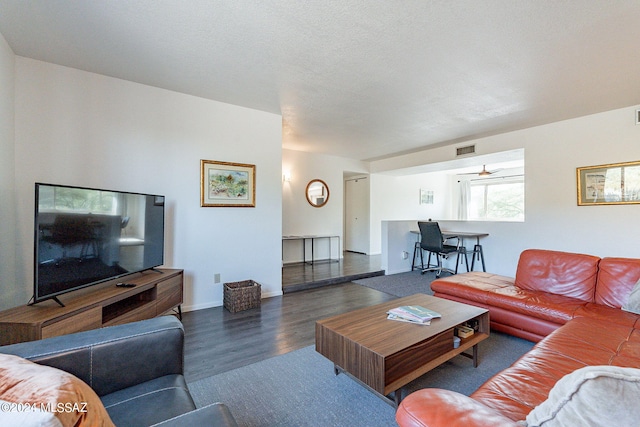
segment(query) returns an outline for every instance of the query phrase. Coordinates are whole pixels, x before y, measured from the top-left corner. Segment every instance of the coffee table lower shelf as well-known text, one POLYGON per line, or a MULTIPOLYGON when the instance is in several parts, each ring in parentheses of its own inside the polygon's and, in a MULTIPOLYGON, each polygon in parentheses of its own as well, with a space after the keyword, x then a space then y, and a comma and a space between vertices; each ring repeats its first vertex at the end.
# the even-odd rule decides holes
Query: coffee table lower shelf
POLYGON ((489 336, 489 312, 484 309, 422 294, 419 294, 321 320, 316 323, 316 350, 334 363, 335 374, 345 373, 395 407, 402 400, 402 387, 457 355, 462 355, 473 359, 474 368, 478 363, 478 344, 489 336), (422 305, 442 314, 442 318, 433 320, 430 326, 415 325, 386 319, 386 312, 390 309, 401 305, 422 305), (478 333, 461 340, 459 347, 454 348, 453 340, 455 327, 469 321, 478 321, 478 333), (465 353, 470 348, 471 354, 465 353))
POLYGON ((402 394, 403 386, 409 383, 456 356, 463 356, 473 360, 472 362, 475 369, 478 365, 478 343, 484 339, 488 338, 488 334, 475 334, 473 338, 468 338, 466 342, 461 343, 460 347, 444 354, 424 365, 422 369, 416 370, 412 372, 407 376, 385 387, 385 391, 381 393, 344 369, 336 364, 334 364, 334 372, 336 376, 342 373, 348 376, 395 408, 397 408, 403 398, 402 394), (473 350, 471 354, 464 352, 470 348, 473 350))

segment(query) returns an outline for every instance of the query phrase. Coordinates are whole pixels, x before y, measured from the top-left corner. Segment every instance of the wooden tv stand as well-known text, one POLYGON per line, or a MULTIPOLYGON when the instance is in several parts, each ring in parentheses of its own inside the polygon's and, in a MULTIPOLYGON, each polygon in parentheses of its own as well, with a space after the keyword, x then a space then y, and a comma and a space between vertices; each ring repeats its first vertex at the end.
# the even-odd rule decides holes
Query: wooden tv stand
POLYGON ((20 306, 0 312, 0 345, 5 345, 62 335, 156 317, 176 308, 180 309, 183 299, 183 270, 173 269, 156 269, 134 274, 59 296, 65 305, 63 308, 51 299, 31 306, 20 306), (125 288, 115 286, 119 282, 136 284, 135 287, 125 288))

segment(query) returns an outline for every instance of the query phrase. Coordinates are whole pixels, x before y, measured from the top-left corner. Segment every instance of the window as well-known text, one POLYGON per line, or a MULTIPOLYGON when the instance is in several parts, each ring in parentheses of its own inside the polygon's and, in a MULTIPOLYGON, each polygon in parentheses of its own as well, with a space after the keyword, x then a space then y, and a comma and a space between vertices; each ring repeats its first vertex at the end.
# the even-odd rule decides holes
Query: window
POLYGON ((483 180, 472 181, 470 185, 469 220, 517 221, 524 221, 524 176, 515 176, 507 178, 491 178, 483 180))
POLYGON ((111 192, 78 188, 54 187, 46 187, 40 187, 39 202, 40 210, 59 211, 70 211, 87 212, 105 214, 116 214, 118 204, 117 195, 111 192))

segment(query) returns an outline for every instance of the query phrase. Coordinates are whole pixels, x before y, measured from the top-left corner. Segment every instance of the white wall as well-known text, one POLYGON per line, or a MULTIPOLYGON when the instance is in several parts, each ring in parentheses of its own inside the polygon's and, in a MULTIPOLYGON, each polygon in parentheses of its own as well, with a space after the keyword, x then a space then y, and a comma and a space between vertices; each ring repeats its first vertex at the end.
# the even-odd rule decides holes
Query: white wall
POLYGON ((11 301, 15 301, 20 293, 15 285, 16 277, 16 248, 15 244, 16 238, 15 184, 14 120, 15 56, 2 35, 0 35, 0 292, 2 296, 0 300, 0 310, 11 306, 11 301))
MULTIPOLYGON (((345 171, 367 173, 367 164, 363 162, 334 156, 316 154, 284 149, 282 153, 282 171, 291 173, 291 182, 282 182, 282 235, 291 235, 329 234, 340 236, 340 242, 342 246, 343 229, 344 191, 343 175, 345 171), (307 183, 313 179, 321 179, 329 186, 330 196, 327 204, 319 208, 311 206, 307 201, 305 194, 307 183)), ((302 261, 302 247, 300 241, 288 241, 284 243, 283 256, 284 263, 302 261)), ((329 252, 328 242, 325 240, 316 242, 316 255, 318 259, 328 258, 329 252)), ((334 238, 333 243, 333 256, 336 256, 337 244, 334 238)), ((338 252, 342 257, 342 247, 338 252)), ((310 253, 306 255, 310 260, 310 253)))
POLYGON ((33 225, 33 186, 36 181, 166 195, 165 266, 185 269, 185 310, 222 305, 222 283, 252 278, 262 284, 263 296, 281 295, 280 243, 281 233, 281 116, 217 102, 24 58, 16 57, 15 162, 19 266, 16 281, 23 297, 12 301, 13 305, 24 304, 32 293, 33 225), (256 164, 256 208, 200 208, 200 159, 256 164), (221 283, 214 284, 215 273, 221 273, 221 283))
POLYGON ((436 172, 425 173, 405 176, 396 176, 381 174, 372 174, 371 179, 372 190, 371 197, 371 253, 381 253, 381 221, 398 220, 423 220, 447 217, 451 217, 451 205, 449 196, 451 192, 451 182, 445 174, 436 172), (430 190, 434 191, 434 204, 419 204, 420 189, 430 190))
MULTIPOLYGON (((514 275, 519 253, 526 248, 540 248, 585 253, 601 256, 640 257, 637 241, 640 234, 640 205, 577 206, 576 167, 640 160, 640 126, 635 125, 635 107, 630 107, 466 142, 460 145, 476 144, 478 155, 520 148, 525 148, 525 222, 519 223, 445 221, 443 228, 465 231, 487 231, 491 235, 483 242, 488 271, 506 275, 514 275)), ((381 172, 426 163, 453 160, 456 147, 448 146, 371 163, 372 171, 381 172)), ((374 187, 372 193, 382 191, 374 187)))

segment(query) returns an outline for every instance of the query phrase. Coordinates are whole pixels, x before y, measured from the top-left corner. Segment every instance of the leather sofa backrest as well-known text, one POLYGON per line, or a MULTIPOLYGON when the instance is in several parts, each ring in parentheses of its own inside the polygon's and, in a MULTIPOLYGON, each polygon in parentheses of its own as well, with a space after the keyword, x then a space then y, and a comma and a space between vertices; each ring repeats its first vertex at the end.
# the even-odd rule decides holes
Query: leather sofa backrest
POLYGON ((537 249, 530 249, 522 252, 520 256, 516 272, 515 285, 522 289, 546 292, 578 299, 593 303, 597 278, 599 257, 589 255, 537 249))
POLYGON ((93 388, 100 397, 165 375, 184 374, 184 331, 181 322, 173 316, 160 316, 152 319, 33 341, 0 347, 2 353, 17 355, 41 364, 61 369, 76 376, 93 388))
POLYGON ((620 308, 626 303, 630 293, 636 283, 640 278, 640 259, 624 258, 616 258, 608 257, 601 260, 599 264, 599 269, 595 297, 595 302, 601 304, 616 308, 620 308))

